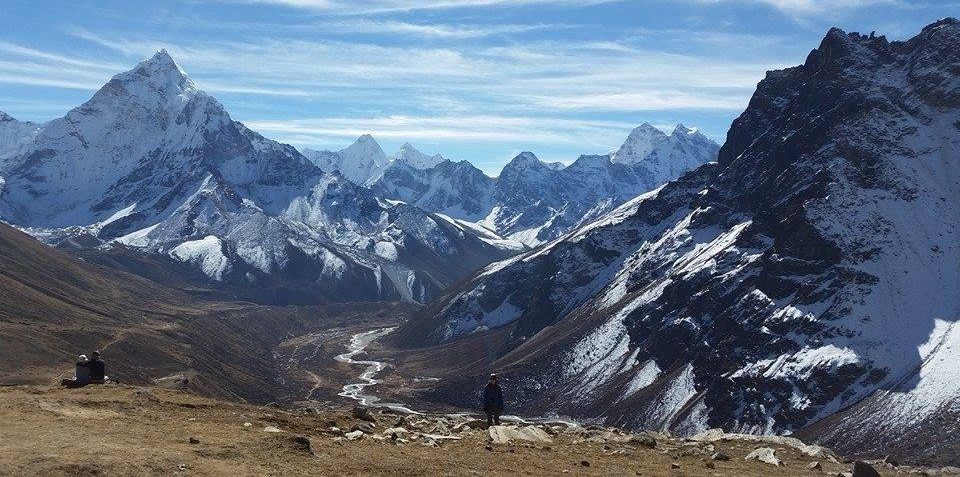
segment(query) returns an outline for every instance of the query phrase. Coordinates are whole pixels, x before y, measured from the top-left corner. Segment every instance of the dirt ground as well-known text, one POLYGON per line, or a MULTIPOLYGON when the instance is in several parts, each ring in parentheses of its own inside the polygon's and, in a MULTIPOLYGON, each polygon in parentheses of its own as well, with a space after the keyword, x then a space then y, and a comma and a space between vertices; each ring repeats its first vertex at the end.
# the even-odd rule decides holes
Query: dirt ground
MULTIPOLYGON (((350 442, 329 431, 332 425, 348 431, 356 422, 347 408, 312 412, 230 404, 167 389, 124 386, 90 386, 76 390, 31 386, 0 387, 0 475, 140 475, 144 474, 209 475, 474 475, 479 474, 574 475, 825 475, 805 468, 814 459, 788 447, 776 449, 783 468, 743 459, 757 445, 746 442, 716 442, 716 449, 732 456, 729 461, 716 461, 700 453, 692 452, 679 441, 659 439, 654 449, 624 444, 578 442, 574 435, 558 434, 552 444, 489 445, 487 432, 479 429, 456 434, 462 440, 444 441, 436 448, 414 440, 402 445, 370 438, 350 442), (299 435, 309 437, 311 450, 305 450, 294 438, 299 435)), ((823 461, 824 471, 831 475, 850 469, 850 465, 823 461)), ((398 416, 379 415, 376 433, 392 425, 398 416)))

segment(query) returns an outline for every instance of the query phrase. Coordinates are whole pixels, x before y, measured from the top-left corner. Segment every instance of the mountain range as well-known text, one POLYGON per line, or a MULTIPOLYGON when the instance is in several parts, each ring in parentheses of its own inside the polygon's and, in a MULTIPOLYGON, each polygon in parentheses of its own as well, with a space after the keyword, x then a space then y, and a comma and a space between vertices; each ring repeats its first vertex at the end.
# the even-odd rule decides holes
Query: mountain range
POLYGON ((476 268, 524 248, 487 230, 464 226, 401 202, 386 200, 336 174, 326 174, 290 146, 268 140, 235 121, 214 98, 198 89, 165 50, 131 69, 110 79, 90 100, 59 118, 40 125, 20 123, 4 115, 2 151, 7 151, 1 170, 0 217, 49 243, 98 249, 115 258, 131 248, 139 252, 138 264, 127 269, 144 274, 142 255, 153 256, 158 265, 195 279, 196 283, 212 283, 258 301, 286 303, 363 300, 396 300, 423 301, 476 268))
POLYGON ((599 217, 627 201, 705 163, 716 160, 719 146, 696 129, 678 125, 669 136, 647 122, 633 130, 620 148, 606 155, 584 155, 569 165, 542 162, 531 152, 522 152, 506 164, 497 178, 488 176, 467 161, 452 162, 439 155, 427 156, 406 142, 395 155, 388 158, 374 138, 366 134, 340 152, 304 150, 304 154, 326 172, 336 171, 355 183, 369 188, 382 197, 406 202, 426 211, 443 214, 461 221, 470 222, 500 235, 532 247, 556 238, 599 217))
MULTIPOLYGON (((687 436, 714 427, 749 433, 796 433, 825 442, 849 454, 894 454, 920 460, 957 456, 960 407, 960 295, 960 72, 960 21, 944 18, 907 41, 889 42, 885 37, 831 30, 801 66, 766 73, 742 115, 733 122, 717 162, 704 165, 545 245, 485 268, 449 292, 391 337, 393 345, 443 355, 443 349, 476 350, 430 394, 436 400, 464 405, 486 371, 497 370, 512 391, 511 409, 525 413, 556 413, 632 427, 659 428, 687 436)), ((613 156, 615 161, 633 152, 623 149, 613 156)))

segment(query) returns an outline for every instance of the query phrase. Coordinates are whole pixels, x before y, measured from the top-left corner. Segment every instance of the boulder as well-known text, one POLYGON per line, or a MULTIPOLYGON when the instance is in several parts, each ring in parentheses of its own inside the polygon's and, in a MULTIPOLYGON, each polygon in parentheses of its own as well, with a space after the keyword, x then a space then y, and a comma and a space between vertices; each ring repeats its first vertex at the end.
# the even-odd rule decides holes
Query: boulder
POLYGON ((782 465, 781 461, 776 457, 774 449, 767 447, 759 447, 748 454, 745 458, 745 460, 755 460, 772 465, 777 466, 782 465))
POLYGON ((308 437, 301 435, 297 435, 292 438, 293 444, 296 449, 300 450, 305 452, 312 453, 312 445, 310 440, 308 437))
POLYGON ((655 437, 651 433, 642 432, 642 433, 630 435, 628 443, 633 445, 650 448, 655 448, 657 444, 655 437))
POLYGON ((507 444, 517 440, 537 443, 542 444, 551 444, 552 440, 550 436, 540 428, 536 426, 526 426, 522 427, 506 426, 491 426, 488 430, 490 441, 494 444, 507 444))
POLYGON ((362 432, 366 434, 373 434, 375 429, 372 423, 364 421, 365 422, 360 422, 351 427, 351 431, 358 431, 362 432))
POLYGON ((364 407, 360 406, 353 407, 352 415, 354 418, 370 422, 376 422, 376 419, 372 413, 369 408, 364 407))
POLYGON ((725 435, 723 429, 717 428, 713 428, 697 434, 688 439, 692 441, 703 442, 714 442, 723 439, 725 435))
POLYGON ((345 433, 343 436, 349 440, 358 440, 363 438, 364 434, 362 431, 356 430, 358 431, 353 431, 345 433))
POLYGON ((856 461, 853 466, 852 473, 852 477, 879 477, 880 475, 878 471, 868 463, 861 461, 856 461))
POLYGON ((729 455, 723 452, 715 452, 715 453, 711 455, 711 459, 717 461, 728 461, 732 458, 729 455))
POLYGON ((815 461, 810 463, 805 467, 809 470, 816 471, 822 471, 822 466, 819 461, 815 461))

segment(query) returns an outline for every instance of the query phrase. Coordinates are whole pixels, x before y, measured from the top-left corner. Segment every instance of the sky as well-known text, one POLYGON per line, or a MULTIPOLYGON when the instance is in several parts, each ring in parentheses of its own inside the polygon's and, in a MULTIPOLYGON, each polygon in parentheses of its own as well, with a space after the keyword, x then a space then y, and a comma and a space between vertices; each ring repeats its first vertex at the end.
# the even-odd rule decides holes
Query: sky
POLYGON ((232 117, 268 137, 302 148, 338 150, 370 132, 390 155, 407 141, 422 151, 455 160, 467 159, 493 176, 518 152, 530 150, 543 160, 570 162, 582 154, 603 154, 619 146, 631 129, 646 121, 669 132, 677 122, 697 128, 722 144, 731 121, 741 113, 765 71, 801 64, 831 26, 905 40, 939 17, 960 16, 960 0, 363 0, 221 0, 68 2, 39 0, 0 0, 0 110, 22 120, 47 121, 82 103, 111 78, 165 47, 196 84, 222 102, 232 117))

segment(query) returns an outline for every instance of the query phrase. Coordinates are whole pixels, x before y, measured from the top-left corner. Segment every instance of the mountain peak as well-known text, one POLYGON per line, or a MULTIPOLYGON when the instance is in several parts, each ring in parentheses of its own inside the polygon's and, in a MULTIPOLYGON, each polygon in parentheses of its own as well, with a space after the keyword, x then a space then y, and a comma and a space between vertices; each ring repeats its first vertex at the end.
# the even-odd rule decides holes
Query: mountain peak
POLYGON ((613 151, 609 154, 613 162, 635 163, 648 155, 660 144, 668 140, 668 136, 664 132, 647 122, 644 123, 632 130, 625 141, 619 149, 613 151))
POLYGON ((398 151, 391 159, 402 162, 419 169, 426 169, 434 167, 446 159, 439 155, 429 156, 421 152, 408 142, 405 142, 398 151))

